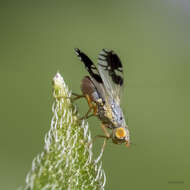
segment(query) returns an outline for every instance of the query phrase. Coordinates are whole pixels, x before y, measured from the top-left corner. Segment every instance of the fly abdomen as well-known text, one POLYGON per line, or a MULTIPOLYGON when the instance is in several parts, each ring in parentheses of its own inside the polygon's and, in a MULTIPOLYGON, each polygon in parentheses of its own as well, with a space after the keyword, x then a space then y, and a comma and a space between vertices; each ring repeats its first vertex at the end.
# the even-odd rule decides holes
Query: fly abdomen
POLYGON ((91 100, 91 101, 96 102, 100 99, 100 97, 97 90, 96 89, 96 88, 89 76, 85 76, 82 81, 81 84, 81 90, 84 95, 88 95, 91 100))

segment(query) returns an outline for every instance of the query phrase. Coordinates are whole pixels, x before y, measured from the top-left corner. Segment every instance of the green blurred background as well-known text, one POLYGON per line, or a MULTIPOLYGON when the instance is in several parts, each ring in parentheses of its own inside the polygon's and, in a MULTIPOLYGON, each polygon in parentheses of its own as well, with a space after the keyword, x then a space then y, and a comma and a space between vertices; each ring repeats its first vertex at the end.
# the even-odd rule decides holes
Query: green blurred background
MULTIPOLYGON (((44 142, 44 135, 50 128, 52 98, 51 89, 52 78, 59 69, 65 81, 74 92, 80 92, 80 81, 87 73, 73 52, 74 47, 82 48, 95 62, 98 54, 102 48, 114 49, 119 55, 125 67, 125 74, 127 82, 124 92, 123 108, 128 118, 128 123, 131 133, 131 140, 136 144, 127 149, 124 145, 119 146, 108 142, 103 159, 103 166, 107 175, 107 182, 106 189, 112 190, 141 189, 188 189, 190 173, 189 145, 190 121, 189 123, 190 95, 189 83, 190 79, 190 0, 119 0, 89 1, 85 0, 77 1, 51 1, 13 0, 11 1, 0 1, 0 78, 1 84, 0 97, 0 119, 1 123, 0 142, 0 189, 5 190, 15 189, 24 184, 26 174, 30 169, 33 158, 42 151, 44 142)), ((102 133, 99 127, 100 123, 95 117, 89 120, 93 136, 102 133)), ((87 109, 86 101, 78 101, 78 105, 82 113, 87 109)), ((96 140, 95 145, 96 154, 100 149, 102 140, 96 140)))

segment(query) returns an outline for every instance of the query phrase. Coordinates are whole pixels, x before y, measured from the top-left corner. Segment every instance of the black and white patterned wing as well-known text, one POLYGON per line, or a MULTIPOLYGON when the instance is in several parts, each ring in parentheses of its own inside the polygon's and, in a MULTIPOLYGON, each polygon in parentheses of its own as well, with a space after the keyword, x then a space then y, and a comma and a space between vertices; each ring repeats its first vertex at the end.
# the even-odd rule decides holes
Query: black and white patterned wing
POLYGON ((94 63, 93 63, 87 55, 78 49, 75 49, 75 51, 77 55, 85 66, 85 67, 90 75, 90 77, 95 87, 97 92, 104 102, 107 102, 108 101, 107 94, 106 94, 104 85, 102 79, 98 70, 94 63))
POLYGON ((122 64, 118 56, 113 52, 115 51, 111 51, 104 49, 100 52, 100 53, 98 57, 98 70, 103 81, 103 83, 105 87, 106 92, 109 96, 113 98, 119 103, 120 103, 120 101, 121 87, 122 87, 124 82, 123 75, 123 69, 122 64))
POLYGON ((92 78, 96 80, 96 82, 100 83, 104 83, 103 82, 97 68, 96 67, 89 57, 84 53, 82 52, 77 48, 76 47, 75 52, 82 62, 84 63, 85 67, 89 73, 92 78))

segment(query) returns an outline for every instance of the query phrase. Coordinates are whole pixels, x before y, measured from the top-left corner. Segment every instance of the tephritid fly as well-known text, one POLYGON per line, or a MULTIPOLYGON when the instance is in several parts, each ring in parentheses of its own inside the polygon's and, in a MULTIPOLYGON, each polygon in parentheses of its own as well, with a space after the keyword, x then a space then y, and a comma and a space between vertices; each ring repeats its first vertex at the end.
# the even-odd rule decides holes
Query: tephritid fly
POLYGON ((103 124, 101 126, 106 136, 101 135, 97 135, 106 139, 112 139, 113 143, 118 144, 125 143, 128 148, 130 144, 130 139, 128 127, 125 121, 124 115, 120 106, 120 98, 121 88, 124 84, 123 75, 123 69, 122 64, 118 56, 112 51, 104 49, 101 51, 98 57, 98 66, 96 67, 94 63, 90 59, 89 57, 78 49, 74 49, 77 55, 83 63, 90 76, 85 76, 82 81, 81 86, 82 95, 73 94, 77 97, 73 99, 82 98, 80 97, 85 97, 88 103, 89 107, 88 111, 83 118, 88 118, 92 116, 97 116, 103 124), (107 129, 111 129, 111 133, 108 132, 107 129), (92 112, 91 116, 89 114, 92 112))

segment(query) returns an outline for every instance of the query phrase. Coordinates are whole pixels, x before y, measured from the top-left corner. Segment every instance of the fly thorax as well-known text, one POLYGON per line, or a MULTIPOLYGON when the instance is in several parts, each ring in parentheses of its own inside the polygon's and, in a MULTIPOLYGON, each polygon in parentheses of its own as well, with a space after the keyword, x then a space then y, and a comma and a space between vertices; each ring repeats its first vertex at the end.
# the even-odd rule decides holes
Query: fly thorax
POLYGON ((106 117, 111 121, 113 121, 113 115, 112 110, 110 106, 110 104, 109 106, 108 104, 104 106, 105 114, 106 117))
POLYGON ((125 126, 125 121, 123 113, 121 109, 120 105, 115 102, 114 102, 111 104, 112 116, 113 123, 116 127, 121 126, 125 126))

